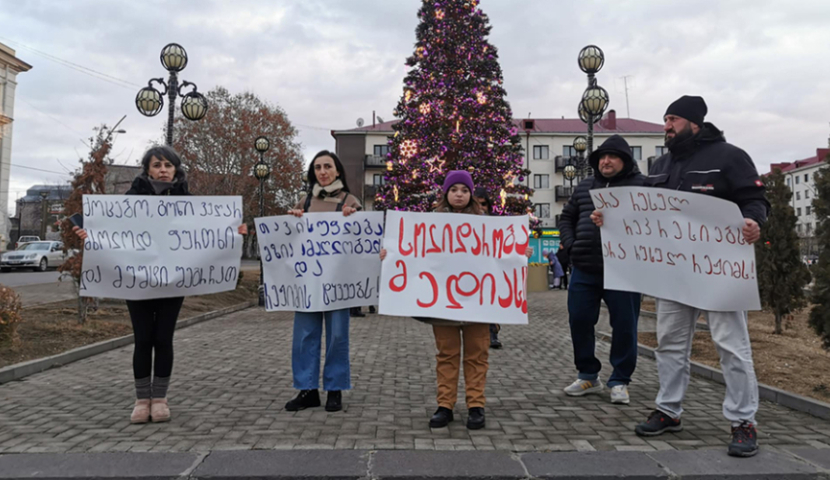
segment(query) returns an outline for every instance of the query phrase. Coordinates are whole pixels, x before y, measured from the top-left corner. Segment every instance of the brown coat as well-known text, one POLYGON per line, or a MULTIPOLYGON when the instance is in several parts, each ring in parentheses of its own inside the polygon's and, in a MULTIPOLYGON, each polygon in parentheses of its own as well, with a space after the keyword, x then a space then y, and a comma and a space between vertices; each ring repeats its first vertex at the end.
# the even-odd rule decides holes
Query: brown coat
MULTIPOLYGON (((336 211, 337 205, 345 200, 345 205, 356 209, 357 210, 362 210, 362 206, 358 198, 351 194, 346 192, 341 192, 336 196, 324 198, 318 197, 313 197, 310 204, 308 212, 311 213, 317 213, 332 212, 336 211)), ((302 197, 298 203, 294 207, 295 210, 303 210, 306 200, 307 195, 302 197)))

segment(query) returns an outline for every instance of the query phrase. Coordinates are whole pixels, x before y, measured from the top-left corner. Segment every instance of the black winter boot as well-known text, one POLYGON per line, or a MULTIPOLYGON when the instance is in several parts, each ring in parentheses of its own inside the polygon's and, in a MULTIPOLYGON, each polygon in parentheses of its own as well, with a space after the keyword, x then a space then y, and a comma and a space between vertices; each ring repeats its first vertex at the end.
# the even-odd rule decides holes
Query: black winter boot
POLYGON ((301 390, 295 398, 286 403, 285 408, 286 411, 296 411, 303 410, 307 408, 317 407, 321 406, 321 404, 318 390, 314 389, 315 390, 301 390))

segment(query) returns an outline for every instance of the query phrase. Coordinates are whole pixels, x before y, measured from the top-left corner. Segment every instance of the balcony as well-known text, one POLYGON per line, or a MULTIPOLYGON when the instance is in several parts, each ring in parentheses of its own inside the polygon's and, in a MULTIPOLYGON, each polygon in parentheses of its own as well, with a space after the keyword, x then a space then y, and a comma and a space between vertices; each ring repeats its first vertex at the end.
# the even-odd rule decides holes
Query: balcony
POLYGON ((555 158, 555 172, 559 172, 564 170, 565 166, 569 164, 568 163, 569 157, 557 156, 555 158))
POLYGON ((387 164, 387 159, 385 156, 373 155, 366 155, 364 161, 364 166, 367 168, 386 168, 387 164))
POLYGON ((374 198, 377 192, 379 185, 368 184, 364 186, 363 194, 364 198, 374 198))
POLYGON ((573 187, 560 185, 555 187, 555 199, 557 202, 562 201, 567 201, 573 193, 573 187))

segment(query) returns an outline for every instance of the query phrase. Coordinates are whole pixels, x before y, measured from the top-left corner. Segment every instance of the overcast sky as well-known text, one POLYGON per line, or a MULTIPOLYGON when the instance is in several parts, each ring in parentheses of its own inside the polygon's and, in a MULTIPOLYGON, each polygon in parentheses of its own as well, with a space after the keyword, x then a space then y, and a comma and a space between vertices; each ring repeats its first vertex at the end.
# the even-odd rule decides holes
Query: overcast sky
MULTIPOLYGON (((221 84, 233 93, 250 91, 285 110, 296 127, 307 159, 320 149, 335 147, 329 130, 353 128, 359 116, 371 123, 372 110, 388 121, 401 93, 405 57, 412 54, 420 0, 240 0, 228 1, 0 0, 0 39, 34 68, 18 76, 9 203, 33 184, 65 182, 70 176, 22 168, 17 165, 58 172, 74 169, 89 149, 82 143, 102 121, 112 125, 127 114, 114 147, 115 163, 135 163, 149 143, 161 139, 166 115, 144 118, 134 107, 135 93, 152 77, 166 76, 158 55, 165 44, 176 41, 186 48, 190 62, 179 78, 196 83, 203 92, 221 84), (77 70, 78 66, 104 74, 95 77, 77 70)), ((770 163, 808 157, 827 145, 830 134, 830 63, 828 59, 830 3, 826 1, 699 0, 695 1, 481 0, 480 6, 492 21, 491 43, 498 48, 509 100, 515 117, 572 118, 587 79, 575 62, 580 48, 593 42, 604 50, 607 59, 597 81, 608 90, 619 117, 627 116, 622 76, 628 76, 630 117, 659 123, 667 105, 682 94, 703 95, 710 109, 707 118, 725 132, 727 140, 748 151, 763 174, 770 163)))

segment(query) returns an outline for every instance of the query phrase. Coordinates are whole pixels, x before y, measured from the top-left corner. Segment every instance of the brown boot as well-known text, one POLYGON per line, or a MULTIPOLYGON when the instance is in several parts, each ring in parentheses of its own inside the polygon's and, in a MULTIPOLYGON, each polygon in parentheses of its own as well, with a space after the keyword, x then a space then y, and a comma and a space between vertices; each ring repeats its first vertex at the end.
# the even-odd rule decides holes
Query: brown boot
POLYGON ((153 423, 157 423, 166 422, 170 421, 171 414, 168 405, 167 398, 162 398, 160 399, 152 399, 150 411, 150 415, 153 423))
POLYGON ((150 411, 151 403, 150 399, 137 399, 133 410, 131 416, 130 420, 132 424, 140 424, 147 423, 150 419, 150 411))

